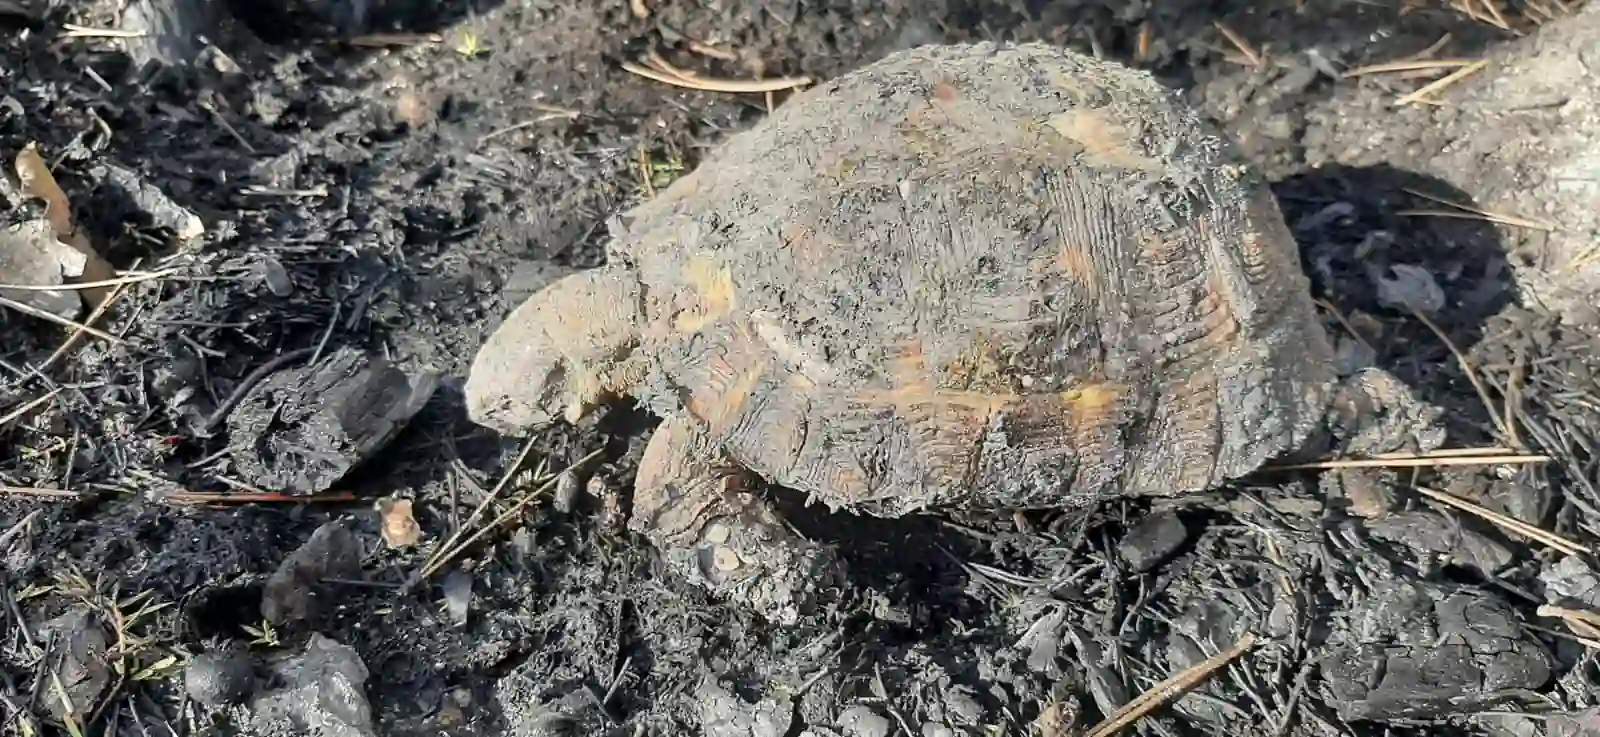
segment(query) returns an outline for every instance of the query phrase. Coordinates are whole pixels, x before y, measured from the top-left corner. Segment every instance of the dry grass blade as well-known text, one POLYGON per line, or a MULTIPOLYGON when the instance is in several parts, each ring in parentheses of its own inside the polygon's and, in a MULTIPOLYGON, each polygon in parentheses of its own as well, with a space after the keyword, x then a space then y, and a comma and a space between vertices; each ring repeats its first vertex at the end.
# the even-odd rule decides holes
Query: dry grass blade
POLYGON ((1564 274, 1581 268, 1600 259, 1600 243, 1586 249, 1575 257, 1565 265, 1560 268, 1558 272, 1564 274))
POLYGON ((691 80, 700 75, 694 71, 681 69, 671 64, 657 51, 652 49, 646 52, 641 56, 641 60, 645 66, 652 69, 677 79, 691 80))
POLYGON ((1418 492, 1429 498, 1462 511, 1468 512, 1505 529, 1541 543, 1569 555, 1578 556, 1588 552, 1585 547, 1576 542, 1524 522, 1438 490, 1419 486, 1413 486, 1418 492))
POLYGON ((1228 649, 1171 677, 1148 690, 1119 709, 1103 722, 1087 732, 1083 737, 1110 737, 1136 722, 1169 700, 1188 692, 1252 647, 1256 641, 1254 633, 1246 633, 1237 643, 1228 649))
POLYGON ((44 404, 54 398, 62 389, 56 388, 46 394, 27 403, 8 413, 0 418, 0 429, 31 411, 39 406, 44 404))
POLYGON ((19 291, 61 291, 80 290, 134 284, 160 279, 179 273, 180 269, 171 268, 152 272, 128 275, 106 280, 79 282, 56 285, 24 285, 0 284, 0 289, 19 291))
POLYGON ((1558 17, 1558 13, 1537 0, 1524 0, 1524 8, 1523 17, 1534 25, 1539 25, 1554 20, 1558 17))
POLYGON ((278 492, 257 491, 220 493, 204 492, 172 492, 161 497, 162 501, 177 505, 214 505, 218 506, 265 503, 296 504, 316 504, 354 501, 357 497, 353 492, 335 492, 304 496, 294 495, 278 492))
POLYGON ((1396 104, 1404 105, 1430 101, 1427 98, 1482 70, 1488 64, 1488 60, 1480 60, 1462 68, 1411 93, 1399 99, 1396 104))
POLYGON ((42 515, 43 509, 35 509, 13 525, 8 529, 0 533, 0 551, 4 551, 19 537, 42 515))
POLYGON ((1344 72, 1341 76, 1345 78, 1352 78, 1374 74, 1421 70, 1451 69, 1469 66, 1480 61, 1468 59, 1443 59, 1439 60, 1417 59, 1410 59, 1375 64, 1354 68, 1344 72))
POLYGON ((1494 401, 1489 394, 1473 363, 1446 333, 1436 323, 1420 310, 1410 306, 1410 311, 1443 342, 1458 362, 1459 366, 1474 388, 1492 421, 1503 438, 1508 440, 1517 436, 1510 430, 1509 422, 1514 421, 1510 418, 1502 418, 1494 401))
POLYGON ((63 27, 66 31, 62 36, 68 38, 140 38, 148 35, 142 31, 132 31, 119 29, 97 28, 68 23, 64 23, 63 27))
POLYGON ((79 322, 60 317, 52 313, 35 308, 29 305, 5 298, 0 296, 0 306, 4 306, 35 317, 67 327, 74 328, 117 345, 127 345, 126 341, 114 335, 79 322))
POLYGON ((52 669, 50 673, 54 695, 61 704, 64 724, 71 737, 83 737, 83 731, 76 716, 77 711, 57 671, 52 669))
POLYGON ((1340 324, 1347 332, 1366 348, 1375 350, 1374 346, 1363 336, 1343 313, 1329 301, 1319 298, 1314 298, 1314 302, 1328 311, 1340 324))
POLYGON ((541 105, 535 104, 534 108, 543 111, 540 116, 496 129, 480 137, 479 141, 480 145, 499 137, 543 123, 555 120, 576 120, 582 115, 577 111, 550 105, 541 105))
POLYGON ((349 45, 358 47, 373 48, 396 46, 414 46, 442 44, 445 40, 443 36, 437 33, 396 32, 392 33, 378 33, 366 34, 352 37, 346 40, 349 45))
POLYGON ((1478 0, 1482 7, 1487 10, 1492 19, 1493 24, 1502 29, 1507 30, 1511 30, 1511 26, 1499 9, 1494 0, 1478 0))
POLYGON ((705 43, 698 41, 692 40, 688 42, 689 50, 698 54, 728 62, 738 62, 738 55, 734 52, 705 43))
POLYGON ((248 185, 239 190, 240 194, 252 196, 295 198, 303 197, 312 198, 322 198, 330 196, 327 186, 319 185, 305 189, 286 189, 267 187, 259 185, 248 185))
POLYGON ((414 584, 426 579, 441 569, 468 547, 474 544, 487 533, 510 519, 541 494, 554 488, 564 473, 572 470, 598 457, 604 452, 603 448, 591 452, 570 465, 561 472, 551 474, 541 483, 488 523, 463 539, 462 535, 480 518, 488 503, 515 475, 532 444, 531 437, 517 461, 508 468, 501 481, 477 508, 474 513, 444 544, 440 546, 410 583, 414 584))
POLYGON ((1565 632, 1529 624, 1521 625, 1526 629, 1548 635, 1556 638, 1573 642, 1595 650, 1600 650, 1600 640, 1594 639, 1594 635, 1600 635, 1600 630, 1591 634, 1582 634, 1591 631, 1580 620, 1562 619, 1563 623, 1567 624, 1570 630, 1565 632))
POLYGON ((1567 621, 1568 625, 1578 634, 1585 637, 1593 637, 1600 633, 1600 615, 1592 612, 1551 605, 1540 605, 1535 612, 1540 616, 1559 618, 1567 621))
POLYGON ((80 494, 71 490, 36 487, 20 487, 0 485, 0 495, 30 496, 56 498, 78 498, 80 494))
POLYGON ((652 167, 650 154, 642 142, 638 148, 637 162, 641 184, 648 200, 656 197, 657 192, 652 180, 652 167))
POLYGON ((1406 187, 1403 191, 1420 198, 1451 207, 1461 212, 1409 210, 1401 211, 1400 215, 1426 215, 1442 217, 1454 217, 1470 219, 1480 219, 1507 225, 1547 231, 1554 231, 1559 228, 1551 224, 1511 215, 1502 214, 1472 206, 1468 204, 1432 195, 1406 187), (1477 218, 1467 218, 1468 214, 1478 216, 1477 218))
POLYGON ((52 353, 48 358, 35 369, 41 376, 79 344, 89 328, 94 326, 126 292, 129 283, 118 283, 106 298, 98 303, 84 322, 83 329, 75 329, 52 353))
POLYGON ((671 85, 705 91, 731 93, 757 93, 781 91, 809 85, 814 81, 809 76, 782 77, 762 80, 739 80, 674 74, 654 69, 632 62, 622 62, 622 68, 636 75, 671 85))
POLYGON ((1135 60, 1141 63, 1145 63, 1153 60, 1154 29, 1148 21, 1143 21, 1139 27, 1137 37, 1135 60))
POLYGON ((1436 53, 1444 48, 1453 39, 1452 34, 1447 32, 1432 44, 1426 48, 1416 53, 1403 58, 1399 61, 1417 61, 1427 59, 1431 57, 1436 53))
POLYGON ((1568 617, 1563 620, 1575 634, 1591 643, 1595 643, 1600 636, 1600 627, 1590 623, 1588 619, 1581 619, 1568 617))
POLYGON ((1432 217, 1479 221, 1549 231, 1555 231, 1556 227, 1518 218, 1473 212, 1453 210, 1419 209, 1405 209, 1397 211, 1395 215, 1410 217, 1432 217))
POLYGON ((1253 46, 1246 41, 1243 37, 1226 24, 1220 21, 1213 21, 1214 26, 1239 52, 1253 67, 1260 68, 1264 62, 1262 57, 1253 46))
POLYGON ((1464 457, 1478 457, 1512 455, 1517 455, 1516 449, 1500 446, 1473 448, 1455 448, 1439 449, 1423 453, 1396 452, 1373 454, 1372 458, 1381 459, 1404 458, 1441 458, 1464 457))
POLYGON ((1525 368, 1525 353, 1518 351, 1511 371, 1503 388, 1497 383, 1496 387, 1502 389, 1501 393, 1503 398, 1502 411, 1510 435, 1509 442, 1518 447, 1525 447, 1519 429, 1518 418, 1522 416, 1522 391, 1525 368))
POLYGON ((1495 13, 1487 16, 1479 10, 1480 4, 1479 0, 1454 0, 1452 7, 1474 21, 1490 25, 1505 31, 1512 30, 1502 17, 1498 17, 1497 9, 1486 3, 1481 4, 1495 13))
POLYGON ((1325 470, 1351 468, 1417 468, 1455 466, 1477 466, 1519 463, 1547 463, 1552 460, 1550 456, 1537 454, 1514 455, 1456 456, 1423 455, 1407 457, 1334 459, 1301 463, 1263 466, 1263 470, 1272 471, 1311 470, 1325 470))

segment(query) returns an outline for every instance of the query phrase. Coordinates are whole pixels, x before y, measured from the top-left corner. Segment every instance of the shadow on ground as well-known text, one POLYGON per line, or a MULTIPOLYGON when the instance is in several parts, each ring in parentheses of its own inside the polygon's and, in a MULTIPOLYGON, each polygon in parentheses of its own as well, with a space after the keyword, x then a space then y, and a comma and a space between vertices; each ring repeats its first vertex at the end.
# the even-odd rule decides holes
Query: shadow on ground
POLYGON ((1419 392, 1423 400, 1443 406, 1453 443, 1489 441, 1490 418, 1441 333, 1464 352, 1482 340, 1486 322, 1519 298, 1503 242, 1493 223, 1449 215, 1454 208, 1437 200, 1473 207, 1469 196, 1450 182, 1386 166, 1363 168, 1328 166, 1278 181, 1273 188, 1299 243, 1303 266, 1312 281, 1314 295, 1336 321, 1329 329, 1347 370, 1369 363, 1388 370, 1419 392), (1423 312, 1440 332, 1436 332, 1399 300, 1404 298, 1432 307, 1423 312))

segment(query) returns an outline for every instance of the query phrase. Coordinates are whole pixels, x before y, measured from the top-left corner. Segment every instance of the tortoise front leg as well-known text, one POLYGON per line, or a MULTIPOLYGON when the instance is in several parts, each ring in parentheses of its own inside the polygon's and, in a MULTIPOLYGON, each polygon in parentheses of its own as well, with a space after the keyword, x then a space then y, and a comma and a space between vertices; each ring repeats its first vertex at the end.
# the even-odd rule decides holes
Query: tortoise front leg
POLYGON ((838 559, 827 549, 791 532, 768 502, 756 493, 758 479, 714 448, 692 418, 677 416, 666 419, 648 443, 637 474, 630 529, 647 537, 660 551, 673 572, 710 590, 714 595, 739 600, 770 620, 783 624, 792 623, 811 611, 819 593, 826 590, 841 571, 838 559))

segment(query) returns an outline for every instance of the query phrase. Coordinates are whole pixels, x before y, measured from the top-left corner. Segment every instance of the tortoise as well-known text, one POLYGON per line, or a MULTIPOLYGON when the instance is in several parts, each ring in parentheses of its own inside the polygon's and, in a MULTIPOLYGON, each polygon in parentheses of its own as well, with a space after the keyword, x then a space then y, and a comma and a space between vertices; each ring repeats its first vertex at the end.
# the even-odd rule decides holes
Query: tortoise
POLYGON ((565 276, 528 298, 492 333, 474 359, 465 387, 470 418, 507 434, 579 419, 604 400, 630 396, 661 419, 639 463, 630 521, 680 573, 785 622, 805 614, 840 568, 833 552, 789 529, 753 479, 856 513, 893 517, 945 507, 1012 509, 1079 507, 1122 496, 1185 494, 1211 489, 1328 437, 1331 429, 1406 400, 1381 373, 1340 380, 1290 232, 1266 183, 1243 164, 1228 141, 1149 74, 1051 45, 982 43, 927 46, 901 51, 797 94, 760 122, 727 139, 691 172, 612 222, 605 265, 565 276))

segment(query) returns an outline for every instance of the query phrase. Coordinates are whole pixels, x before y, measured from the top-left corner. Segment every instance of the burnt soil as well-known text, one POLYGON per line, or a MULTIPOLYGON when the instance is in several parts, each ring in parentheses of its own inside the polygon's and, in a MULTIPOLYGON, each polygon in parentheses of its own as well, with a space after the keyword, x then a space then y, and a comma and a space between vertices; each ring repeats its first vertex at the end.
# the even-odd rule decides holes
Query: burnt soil
POLYGON ((1440 56, 1475 57, 1514 36, 1438 2, 1232 1, 1146 3, 932 0, 645 1, 646 19, 623 1, 371 3, 364 27, 349 29, 346 3, 234 3, 239 22, 219 27, 193 66, 135 66, 116 37, 68 34, 68 25, 114 27, 114 2, 0 2, 0 152, 37 142, 92 240, 118 268, 171 273, 126 287, 99 325, 121 342, 92 338, 43 373, 33 371, 67 337, 58 326, 0 309, 0 723, 3 734, 263 734, 249 708, 208 708, 184 692, 183 668, 201 652, 241 652, 258 664, 305 649, 314 632, 353 647, 364 665, 375 734, 1074 735, 1156 683, 1255 632, 1259 644, 1193 694, 1132 728, 1145 735, 1555 733, 1559 720, 1510 717, 1594 706, 1594 660, 1561 620, 1542 615, 1558 553, 1417 497, 1406 484, 1435 486, 1581 540, 1600 533, 1591 457, 1594 377, 1589 339, 1521 303, 1495 229, 1482 222, 1403 215, 1426 204, 1407 189, 1466 201, 1473 183, 1438 181, 1396 169, 1318 168, 1305 128, 1339 85, 1392 85, 1400 95, 1427 80, 1334 77, 1330 72, 1416 53, 1448 35, 1440 56), (1495 444, 1489 413, 1445 341, 1411 314, 1380 302, 1375 275, 1396 264, 1425 268, 1449 300, 1434 322, 1480 365, 1492 396, 1517 383, 1529 447, 1558 456, 1553 463, 1383 474, 1275 473, 1200 498, 1115 504, 1087 513, 873 519, 796 515, 802 530, 838 548, 853 571, 833 606, 791 627, 775 627, 659 571, 650 548, 621 528, 631 474, 654 421, 623 405, 530 439, 500 437, 466 421, 459 387, 476 346, 518 299, 563 270, 600 263, 608 218, 692 167, 709 145, 762 117, 785 93, 732 95, 673 88, 626 72, 618 63, 655 49, 681 67, 722 76, 832 75, 912 44, 971 39, 1048 39, 1152 69, 1222 125, 1272 180, 1347 366, 1385 366, 1440 408, 1454 448, 1495 444), (320 497, 292 498, 241 481, 239 424, 207 422, 269 360, 352 349, 443 378, 426 405, 387 446, 320 497), (343 524, 360 547, 322 587, 314 616, 264 627, 261 602, 270 575, 329 520, 343 524), (59 681, 73 655, 44 625, 72 611, 105 630, 117 663, 97 689, 59 681), (122 166, 206 222, 204 237, 181 244, 106 178, 106 163, 122 166), (1367 526, 1333 492, 1369 482, 1394 496, 1395 518, 1367 526), (384 542, 379 500, 412 499, 422 541, 406 548, 384 542), (418 574, 447 538, 503 518, 429 577, 418 574), (1220 22, 1268 58, 1255 66, 1217 29, 1220 22), (75 717, 62 718, 61 691, 80 694, 75 717), (1419 539, 1442 528, 1460 533, 1430 549, 1419 539), (561 484, 542 479, 597 452, 561 484), (1462 658, 1433 658, 1462 641, 1462 658))

